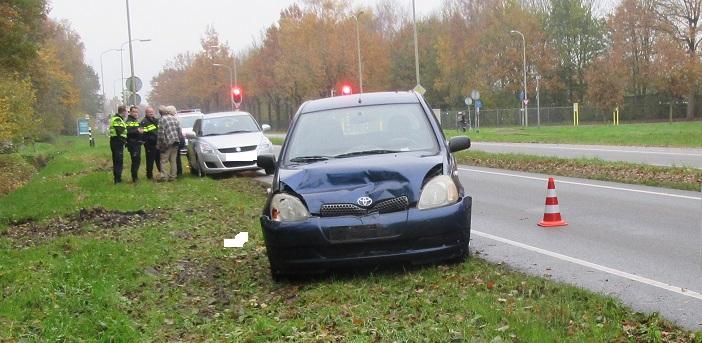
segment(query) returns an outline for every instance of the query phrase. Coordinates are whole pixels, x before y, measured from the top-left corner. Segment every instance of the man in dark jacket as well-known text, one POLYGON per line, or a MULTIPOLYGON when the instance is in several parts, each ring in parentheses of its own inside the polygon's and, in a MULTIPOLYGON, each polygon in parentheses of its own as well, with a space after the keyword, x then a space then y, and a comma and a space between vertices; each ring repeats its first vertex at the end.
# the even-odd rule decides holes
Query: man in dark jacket
POLYGON ((135 184, 138 180, 138 172, 141 160, 141 146, 143 142, 142 137, 143 130, 138 119, 138 106, 132 106, 129 111, 129 115, 125 123, 127 130, 127 148, 130 154, 131 160, 131 172, 132 180, 135 184))
POLYGON ((124 145, 127 137, 126 126, 124 121, 124 117, 126 114, 126 106, 119 106, 115 115, 110 119, 109 124, 110 146, 112 154, 114 183, 116 184, 121 183, 121 179, 123 164, 123 155, 124 145))
POLYGON ((151 107, 147 107, 145 110, 145 117, 141 122, 141 126, 143 130, 144 149, 146 156, 146 175, 147 179, 153 179, 153 169, 155 163, 158 171, 161 172, 161 168, 159 152, 157 145, 158 120, 155 116, 155 110, 151 107))

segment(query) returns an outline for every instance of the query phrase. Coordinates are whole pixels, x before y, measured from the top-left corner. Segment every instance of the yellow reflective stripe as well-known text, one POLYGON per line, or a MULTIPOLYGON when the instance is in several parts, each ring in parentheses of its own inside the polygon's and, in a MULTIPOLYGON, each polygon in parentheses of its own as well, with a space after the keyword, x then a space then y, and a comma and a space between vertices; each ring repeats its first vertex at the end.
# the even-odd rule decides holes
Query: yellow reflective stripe
POLYGON ((144 128, 144 132, 149 132, 153 131, 157 129, 156 125, 152 124, 149 125, 144 128))
POLYGON ((136 127, 140 126, 139 122, 135 121, 128 121, 127 123, 126 121, 126 126, 129 127, 136 127))

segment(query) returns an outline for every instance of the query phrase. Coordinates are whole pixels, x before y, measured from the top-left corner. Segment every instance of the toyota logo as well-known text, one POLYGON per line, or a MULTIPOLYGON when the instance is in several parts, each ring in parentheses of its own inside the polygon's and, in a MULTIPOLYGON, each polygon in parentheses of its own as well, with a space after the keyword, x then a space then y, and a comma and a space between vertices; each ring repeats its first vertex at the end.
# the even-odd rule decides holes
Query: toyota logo
POLYGON ((367 207, 371 205, 373 201, 371 198, 367 197, 363 196, 365 197, 361 197, 357 200, 357 204, 364 207, 367 207))

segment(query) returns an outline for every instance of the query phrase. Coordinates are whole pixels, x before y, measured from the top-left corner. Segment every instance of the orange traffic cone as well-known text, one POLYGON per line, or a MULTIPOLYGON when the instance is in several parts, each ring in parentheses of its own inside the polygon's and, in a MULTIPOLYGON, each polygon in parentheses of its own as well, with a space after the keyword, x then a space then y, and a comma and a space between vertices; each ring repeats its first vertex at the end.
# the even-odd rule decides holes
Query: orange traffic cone
POLYGON ((555 187, 555 182, 554 178, 550 177, 548 181, 547 193, 545 206, 545 210, 543 220, 538 223, 539 226, 544 227, 553 227, 564 226, 568 225, 561 217, 555 187))

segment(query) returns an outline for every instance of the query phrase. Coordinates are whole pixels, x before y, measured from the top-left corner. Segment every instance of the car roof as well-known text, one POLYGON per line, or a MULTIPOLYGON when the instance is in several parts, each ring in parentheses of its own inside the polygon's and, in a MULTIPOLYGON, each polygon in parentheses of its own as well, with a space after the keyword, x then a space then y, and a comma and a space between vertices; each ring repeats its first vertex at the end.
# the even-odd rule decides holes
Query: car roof
POLYGON ((209 113, 204 117, 207 118, 225 117, 236 116, 240 116, 251 115, 250 113, 242 111, 229 111, 227 112, 221 112, 209 113))
POLYGON ((344 108, 371 105, 396 104, 419 103, 419 99, 416 93, 409 91, 382 92, 355 94, 342 96, 338 96, 308 101, 301 106, 301 113, 307 113, 339 108, 344 108))
POLYGON ((182 113, 176 113, 176 117, 192 117, 196 116, 201 117, 203 116, 203 113, 197 112, 184 112, 182 113))

